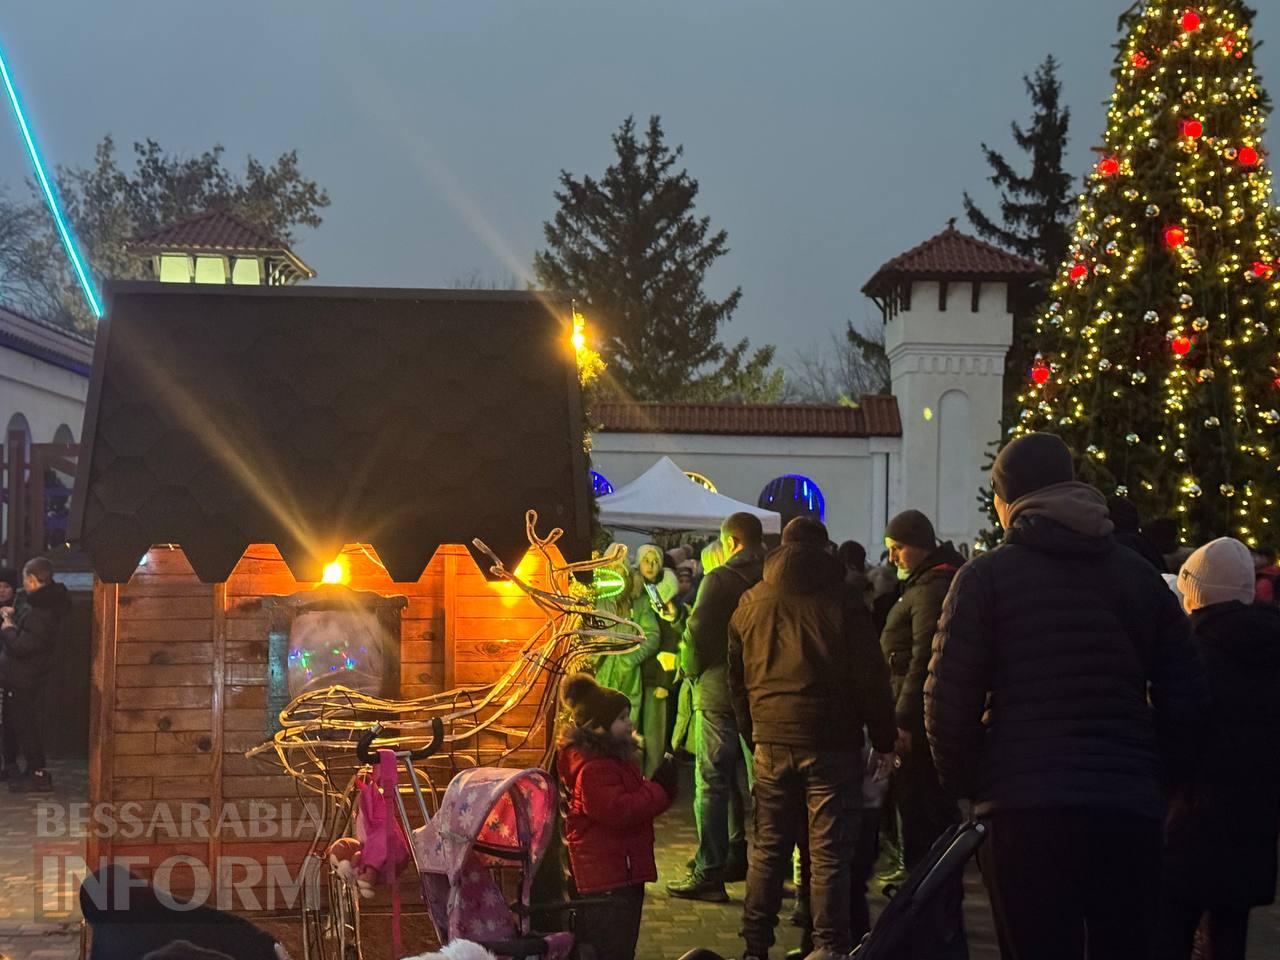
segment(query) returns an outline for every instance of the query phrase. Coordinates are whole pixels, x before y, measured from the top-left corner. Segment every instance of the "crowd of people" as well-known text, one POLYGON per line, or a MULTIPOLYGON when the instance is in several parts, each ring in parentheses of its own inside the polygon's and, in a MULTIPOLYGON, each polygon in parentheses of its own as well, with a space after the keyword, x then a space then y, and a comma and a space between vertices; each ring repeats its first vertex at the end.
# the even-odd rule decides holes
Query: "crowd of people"
MULTIPOLYGON (((578 932, 606 960, 634 957, 646 883, 656 882, 652 824, 675 800, 677 773, 669 748, 693 754, 697 845, 684 876, 665 887, 671 897, 727 903, 726 882, 747 879, 742 919, 743 957, 765 959, 774 945, 785 880, 794 874, 804 955, 846 956, 870 929, 867 888, 880 862, 884 880, 922 863, 941 834, 965 818, 978 818, 988 833, 978 857, 1005 960, 1190 958, 1196 936, 1217 960, 1245 957, 1249 910, 1275 899, 1280 808, 1280 573, 1273 555, 1224 536, 1193 550, 1179 546, 1176 524, 1141 524, 1132 506, 1075 479, 1070 450, 1053 434, 1030 434, 1005 445, 990 473, 1004 542, 969 559, 938 539, 928 517, 912 509, 893 517, 884 532, 885 563, 870 568, 862 545, 832 543, 822 522, 796 517, 769 550, 757 518, 745 513, 726 517, 718 540, 693 561, 692 551, 643 546, 614 606, 643 628, 645 640, 632 653, 600 657, 594 676, 567 677, 562 692, 569 711, 558 767, 566 799, 565 840, 577 889, 606 905, 587 909, 578 932), (747 830, 741 782, 754 804, 747 830)), ((936 892, 926 917, 910 931, 916 957, 967 958, 960 876, 936 892)))

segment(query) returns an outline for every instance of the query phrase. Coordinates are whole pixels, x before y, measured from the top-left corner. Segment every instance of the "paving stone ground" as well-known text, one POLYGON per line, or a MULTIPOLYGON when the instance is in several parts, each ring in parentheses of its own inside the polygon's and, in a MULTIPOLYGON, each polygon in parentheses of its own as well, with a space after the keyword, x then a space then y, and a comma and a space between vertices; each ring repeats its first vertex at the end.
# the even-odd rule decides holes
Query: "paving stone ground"
POLYGON ((58 837, 58 820, 46 814, 42 822, 38 815, 40 802, 53 802, 64 808, 66 804, 84 801, 87 796, 87 776, 84 761, 58 761, 50 764, 55 788, 53 794, 15 795, 0 785, 0 957, 4 960, 75 960, 80 954, 80 918, 71 883, 63 882, 64 872, 56 868, 67 855, 82 854, 82 843, 58 837))
MULTIPOLYGON (((40 835, 36 798, 0 791, 0 960, 78 960, 80 953, 79 914, 71 891, 58 884, 44 890, 38 865, 45 856, 67 852, 68 845, 40 835)), ((744 884, 730 885, 731 903, 723 905, 684 901, 667 897, 663 884, 684 874, 684 865, 696 845, 687 772, 681 802, 657 824, 660 882, 649 888, 637 960, 674 960, 694 946, 708 947, 726 957, 737 957, 742 950, 738 933, 744 884)), ((966 921, 970 937, 972 960, 997 960, 989 905, 975 869, 966 878, 966 921)), ((1280 956, 1280 908, 1272 907, 1253 911, 1249 957, 1253 960, 1280 956)), ((83 762, 60 762, 53 765, 56 790, 52 799, 66 803, 82 802, 88 794, 83 762)), ((774 956, 779 959, 786 950, 798 945, 799 932, 784 921, 789 902, 784 902, 784 915, 774 956)), ((878 913, 884 900, 874 899, 873 910, 878 913)))

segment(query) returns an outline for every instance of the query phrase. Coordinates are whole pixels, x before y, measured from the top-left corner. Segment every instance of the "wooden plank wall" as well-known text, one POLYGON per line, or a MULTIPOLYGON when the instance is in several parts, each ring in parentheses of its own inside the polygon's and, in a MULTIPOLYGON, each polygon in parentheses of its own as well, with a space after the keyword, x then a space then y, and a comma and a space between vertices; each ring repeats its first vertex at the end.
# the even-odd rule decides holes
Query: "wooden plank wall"
MULTIPOLYGON (((243 752, 267 738, 266 700, 268 615, 262 597, 292 594, 315 585, 296 582, 274 546, 251 547, 225 584, 202 584, 179 548, 154 548, 127 585, 96 585, 90 792, 94 803, 131 804, 130 815, 158 829, 96 840, 90 847, 91 865, 101 856, 147 857, 148 864, 132 867, 148 877, 156 864, 179 855, 210 865, 242 858, 222 880, 254 887, 249 860, 261 864, 274 856, 295 874, 310 844, 311 833, 297 831, 303 803, 291 779, 243 752), (264 803, 289 816, 270 836, 245 837, 244 829, 257 813, 259 833, 264 803), (206 806, 214 822, 205 833, 188 829, 180 814, 184 803, 206 806), (176 821, 177 830, 169 830, 166 814, 176 821), (216 828, 220 813, 227 822, 216 828)), ((408 597, 401 625, 401 694, 407 698, 497 679, 544 620, 535 606, 511 585, 487 583, 464 547, 450 545, 439 549, 418 583, 397 585, 369 553, 348 551, 352 589, 408 597)), ((196 873, 182 867, 167 877, 167 886, 177 894, 191 894, 196 873)), ((545 734, 510 762, 536 763, 546 745, 545 734)), ((507 723, 533 723, 537 711, 529 704, 508 718, 507 723)), ((542 582, 546 569, 531 556, 520 571, 542 582)), ((234 896, 223 905, 240 907, 234 896)))

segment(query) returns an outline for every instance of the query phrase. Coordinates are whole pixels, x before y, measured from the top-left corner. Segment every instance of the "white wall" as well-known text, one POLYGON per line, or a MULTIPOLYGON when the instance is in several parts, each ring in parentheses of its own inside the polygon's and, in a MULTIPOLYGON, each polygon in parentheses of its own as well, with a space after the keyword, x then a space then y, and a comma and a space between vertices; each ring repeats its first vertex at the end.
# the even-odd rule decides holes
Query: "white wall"
POLYGON ((990 443, 999 440, 1004 362, 1012 336, 1012 318, 1007 309, 1007 285, 989 282, 981 286, 978 312, 971 310, 972 286, 967 283, 950 283, 947 310, 939 310, 939 283, 919 281, 912 286, 911 309, 900 313, 886 324, 886 349, 890 360, 892 391, 898 399, 903 425, 901 476, 893 483, 891 512, 909 508, 919 509, 932 519, 941 538, 971 544, 987 522, 977 502, 978 491, 987 481, 982 469, 990 443))
POLYGON ((26 418, 31 430, 31 443, 51 443, 60 425, 67 425, 76 441, 81 440, 83 418, 88 389, 88 377, 12 350, 0 348, 0 428, 5 427, 14 415, 20 413, 26 418))
POLYGON ((768 482, 784 474, 806 475, 818 485, 826 501, 826 523, 833 540, 855 539, 867 546, 869 555, 878 556, 890 498, 889 489, 901 445, 897 438, 817 438, 625 433, 594 433, 591 467, 604 475, 616 488, 635 479, 665 454, 684 470, 705 474, 723 495, 754 505, 768 482))

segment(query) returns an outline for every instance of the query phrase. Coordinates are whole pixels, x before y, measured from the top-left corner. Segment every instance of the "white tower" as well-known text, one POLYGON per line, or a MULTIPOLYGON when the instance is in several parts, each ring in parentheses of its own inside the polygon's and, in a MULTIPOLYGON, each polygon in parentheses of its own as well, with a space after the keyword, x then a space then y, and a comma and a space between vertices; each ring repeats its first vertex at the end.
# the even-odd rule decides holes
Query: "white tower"
POLYGON ((940 538, 971 546, 988 521, 978 502, 979 489, 987 483, 986 454, 1001 436, 1002 388, 1006 355, 1012 339, 1012 303, 1017 289, 1045 274, 1039 265, 956 231, 953 221, 943 232, 883 265, 862 289, 882 309, 893 393, 898 401, 902 423, 902 456, 889 487, 890 514, 913 507, 930 517, 940 538))

